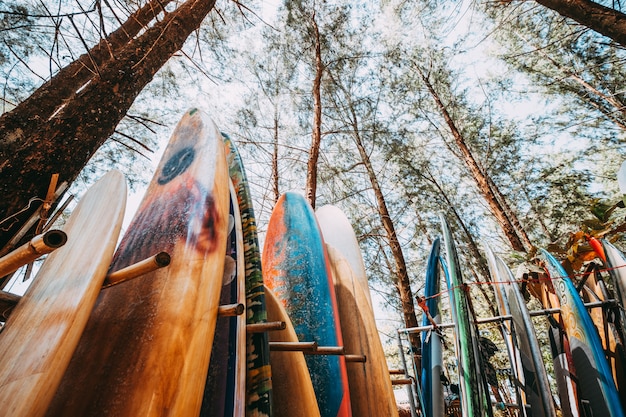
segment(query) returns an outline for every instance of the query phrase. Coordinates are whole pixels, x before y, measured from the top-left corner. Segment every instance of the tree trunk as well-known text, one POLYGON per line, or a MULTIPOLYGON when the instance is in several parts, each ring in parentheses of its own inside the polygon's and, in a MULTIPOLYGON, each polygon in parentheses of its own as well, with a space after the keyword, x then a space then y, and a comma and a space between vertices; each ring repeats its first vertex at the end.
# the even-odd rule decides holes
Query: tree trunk
POLYGON ((315 76, 312 89, 314 104, 314 115, 312 135, 312 140, 307 167, 307 175, 305 195, 312 207, 315 209, 317 181, 317 166, 319 157, 321 140, 321 118, 322 114, 321 95, 321 81, 324 70, 321 53, 321 41, 319 29, 315 19, 315 13, 313 13, 312 22, 315 39, 315 76))
POLYGON ((82 81, 76 85, 70 76, 58 74, 37 93, 40 101, 48 108, 56 101, 54 113, 41 115, 35 109, 37 103, 30 101, 17 107, 0 118, 0 190, 3 198, 0 202, 0 221, 23 210, 28 209, 0 225, 0 247, 4 246, 23 220, 38 209, 39 203, 29 204, 29 199, 45 197, 50 177, 55 173, 60 173, 59 182, 72 182, 91 157, 113 132, 139 93, 152 79, 154 75, 169 58, 182 47, 188 36, 197 28, 214 5, 214 0, 189 0, 137 37, 129 37, 129 41, 115 50, 115 59, 108 60, 91 77, 88 84, 82 81), (58 82, 63 90, 72 92, 69 96, 61 95, 45 86, 58 82))
MULTIPOLYGON (((418 323, 415 312, 414 302, 405 260, 401 246, 399 242, 393 221, 389 213, 384 195, 382 191, 375 172, 368 154, 362 142, 356 121, 356 114, 352 114, 354 126, 353 136, 360 156, 365 167, 376 198, 379 215, 385 231, 393 257, 395 266, 395 272, 397 279, 395 283, 400 297, 403 315, 406 327, 417 327, 418 323)), ((418 348, 421 344, 419 334, 410 332, 409 337, 413 349, 418 348)), ((419 361, 416 366, 421 369, 419 361)))
POLYGON ((492 212, 510 243, 513 249, 518 251, 525 252, 533 247, 528 237, 521 227, 519 221, 512 211, 506 209, 498 198, 499 190, 496 194, 491 186, 492 184, 489 178, 483 173, 468 147, 462 135, 455 125, 454 121, 428 78, 417 66, 416 69, 436 104, 451 132, 456 144, 462 155, 463 160, 470 172, 476 184, 479 191, 488 204, 492 212))
POLYGON ((538 3, 557 12, 563 16, 570 18, 582 25, 587 27, 611 39, 621 45, 626 47, 626 14, 620 12, 616 10, 588 0, 534 0, 538 3))
POLYGON ((280 196, 279 181, 279 168, 278 164, 279 154, 279 146, 278 142, 279 136, 279 121, 278 110, 275 108, 274 123, 273 152, 272 153, 272 181, 274 196, 274 204, 277 202, 280 196))
MULTIPOLYGON (((117 29, 73 62, 62 68, 48 81, 41 86, 31 95, 20 104, 21 111, 43 120, 49 118, 59 106, 63 104, 64 100, 69 99, 75 91, 99 73, 100 67, 110 60, 115 59, 117 53, 144 28, 149 25, 171 0, 152 0, 134 13, 117 29)), ((0 118, 0 131, 4 130, 4 114, 0 118)))

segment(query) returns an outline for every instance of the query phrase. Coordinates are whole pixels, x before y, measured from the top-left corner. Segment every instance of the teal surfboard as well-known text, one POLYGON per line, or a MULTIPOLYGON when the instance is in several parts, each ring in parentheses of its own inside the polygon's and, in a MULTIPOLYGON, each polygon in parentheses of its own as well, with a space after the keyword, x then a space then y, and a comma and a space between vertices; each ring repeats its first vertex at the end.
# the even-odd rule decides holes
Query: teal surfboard
MULTIPOLYGON (((264 281, 282 303, 293 324, 296 333, 300 341, 309 342, 314 341, 320 346, 343 346, 338 308, 324 241, 312 208, 302 195, 289 191, 281 196, 274 207, 269 223, 265 241, 262 260, 264 281)), ((344 356, 318 355, 307 355, 306 360, 322 417, 351 417, 351 410, 346 366, 344 356)))
MULTIPOLYGON (((434 331, 421 333, 422 345, 422 365, 421 386, 423 403, 426 415, 433 416, 440 416, 444 415, 445 410, 443 386, 441 376, 443 372, 442 345, 439 334, 434 331)), ((429 312, 435 323, 440 323, 440 277, 439 267, 440 239, 438 238, 433 242, 427 265, 424 294, 429 312)), ((425 313, 421 325, 431 325, 425 313)))

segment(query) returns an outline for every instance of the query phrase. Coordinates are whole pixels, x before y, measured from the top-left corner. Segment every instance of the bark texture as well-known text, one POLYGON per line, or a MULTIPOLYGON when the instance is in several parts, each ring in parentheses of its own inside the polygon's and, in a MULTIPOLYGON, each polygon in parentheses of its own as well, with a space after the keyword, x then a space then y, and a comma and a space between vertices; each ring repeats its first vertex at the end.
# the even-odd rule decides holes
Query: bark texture
POLYGON ((426 75, 417 67, 418 72, 446 123, 462 156, 463 161, 470 172, 476 184, 479 191, 489 206, 491 211, 510 243, 513 249, 517 251, 526 252, 533 247, 532 243, 516 216, 505 202, 503 197, 495 185, 487 175, 482 171, 467 145, 465 140, 431 82, 426 75))
POLYGON ((534 0, 538 3, 557 12, 563 16, 570 18, 583 25, 611 39, 622 46, 626 46, 626 14, 592 1, 586 0, 534 0))
POLYGON ((33 94, 36 99, 26 101, 0 117, 0 191, 3 197, 0 201, 0 222, 24 210, 20 215, 0 224, 0 248, 4 245, 23 221, 38 208, 38 199, 29 205, 29 199, 45 197, 51 174, 60 173, 59 182, 72 182, 91 157, 113 132, 137 96, 169 58, 182 47, 186 39, 199 25, 215 4, 214 0, 189 0, 172 12, 168 13, 137 37, 145 22, 152 21, 160 9, 156 0, 139 11, 117 31, 111 34, 109 42, 103 41, 94 47, 74 70, 62 70, 33 94), (75 78, 77 70, 82 76, 75 78))
POLYGON ((314 116, 313 123, 312 140, 307 167, 307 177, 305 195, 311 205, 315 210, 317 182, 317 166, 319 157, 321 141, 321 125, 322 115, 321 92, 321 82, 324 69, 321 53, 321 39, 319 29, 313 13, 312 23, 315 39, 315 76, 312 89, 314 104, 314 116))

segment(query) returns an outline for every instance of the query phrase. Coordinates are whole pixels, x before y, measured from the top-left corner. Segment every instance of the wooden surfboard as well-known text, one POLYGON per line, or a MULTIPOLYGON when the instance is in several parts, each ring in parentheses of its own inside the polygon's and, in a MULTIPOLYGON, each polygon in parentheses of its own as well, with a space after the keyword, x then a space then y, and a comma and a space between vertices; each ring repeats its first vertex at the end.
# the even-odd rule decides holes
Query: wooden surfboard
MULTIPOLYGON (((219 316, 217 320, 209 368, 200 415, 202 417, 222 416, 227 417, 243 417, 245 413, 246 377, 245 357, 246 347, 246 324, 245 313, 235 316, 219 316)), ((245 264, 242 227, 235 189, 230 181, 230 202, 228 236, 222 288, 220 300, 220 305, 245 304, 245 264)))
MULTIPOLYGON (((321 417, 307 364, 304 355, 301 351, 275 351, 270 354, 273 379, 273 411, 275 417, 321 417)), ((291 343, 299 341, 291 321, 282 304, 269 289, 265 288, 265 297, 268 321, 284 321, 287 327, 283 330, 269 332, 270 342, 286 342, 291 343)))
POLYGON ((350 263, 339 250, 328 244, 326 246, 335 287, 343 340, 346 353, 360 355, 365 355, 366 363, 354 362, 346 363, 351 402, 353 416, 374 417, 385 416, 392 417, 398 415, 398 411, 387 364, 380 338, 376 325, 374 314, 362 284, 354 275, 350 263))
POLYGON ((176 128, 142 202, 115 255, 111 270, 116 271, 163 250, 171 254, 171 264, 167 267, 102 291, 48 415, 53 416, 193 416, 199 414, 207 374, 223 276, 228 220, 228 174, 221 135, 211 120, 201 111, 194 108, 185 114, 176 128))
POLYGON ((511 315, 512 319, 505 330, 506 340, 510 358, 520 392, 519 397, 523 415, 535 417, 555 417, 556 413, 546 370, 532 320, 523 297, 512 273, 502 259, 495 255, 489 245, 483 244, 491 275, 496 283, 495 287, 499 311, 501 315, 511 315))
MULTIPOLYGON (((260 248, 257 235, 257 228, 250 191, 243 163, 235 145, 226 134, 222 134, 226 149, 226 156, 229 167, 229 174, 236 191, 242 222, 245 258, 246 312, 247 324, 254 324, 266 322, 265 298, 262 272, 260 248)), ((267 333, 252 333, 247 335, 246 368, 246 415, 253 417, 272 416, 271 397, 272 384, 271 380, 270 357, 267 333)))
MULTIPOLYGON (((421 339, 422 343, 421 382, 422 396, 426 415, 433 416, 443 416, 445 412, 444 395, 441 377, 443 373, 442 344, 440 336, 434 331, 422 332, 421 339)), ((429 313, 436 324, 441 323, 440 306, 440 298, 439 294, 441 290, 440 283, 439 259, 440 253, 440 239, 436 238, 432 245, 431 251, 427 262, 424 295, 429 313)), ((422 322, 423 326, 432 325, 424 313, 422 322)))
POLYGON ((342 210, 335 206, 331 205, 325 205, 317 209, 315 213, 325 242, 340 251, 350 265, 354 275, 361 284, 365 294, 371 306, 373 306, 367 277, 360 247, 354 230, 350 222, 342 210))
POLYGON ((609 365, 606 360, 600 339, 592 321, 575 287, 565 271, 556 259, 549 253, 543 249, 539 252, 544 260, 544 265, 551 279, 559 300, 564 326, 569 338, 570 347, 575 367, 579 376, 578 386, 583 410, 591 412, 595 415, 610 416, 620 416, 624 415, 609 365))
POLYGON ((103 283, 108 268, 111 262, 123 220, 127 194, 124 176, 119 171, 111 171, 88 190, 77 205, 63 229, 68 237, 67 244, 47 257, 32 284, 13 311, 0 335, 0 401, 3 416, 40 416, 44 415, 75 349, 103 283))
MULTIPOLYGON (((336 299, 322 236, 312 209, 304 197, 296 193, 288 192, 280 197, 271 215, 265 240, 262 263, 264 280, 285 307, 300 341, 310 341, 317 342, 319 346, 343 346, 336 299)), ((343 356, 319 355, 307 355, 306 359, 322 417, 350 416, 351 412, 346 367, 343 356)))
POLYGON ((445 217, 441 215, 442 230, 446 254, 449 277, 448 289, 449 289, 452 314, 455 325, 456 344, 459 348, 457 353, 462 410, 463 416, 492 416, 492 409, 486 380, 482 374, 480 353, 479 355, 478 335, 475 323, 470 319, 471 315, 463 286, 462 274, 454 241, 445 217))

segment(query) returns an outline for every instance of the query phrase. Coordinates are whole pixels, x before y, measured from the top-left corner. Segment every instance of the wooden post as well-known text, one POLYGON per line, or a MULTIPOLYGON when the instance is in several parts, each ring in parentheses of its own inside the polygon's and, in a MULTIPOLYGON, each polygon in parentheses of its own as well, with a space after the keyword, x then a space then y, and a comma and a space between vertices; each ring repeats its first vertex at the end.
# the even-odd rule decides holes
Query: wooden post
POLYGON ((4 256, 0 260, 0 277, 3 277, 14 272, 21 267, 32 262, 43 255, 51 252, 65 244, 67 240, 67 236, 63 231, 57 230, 51 230, 47 232, 36 236, 30 241, 4 256))
POLYGON ((242 315, 245 309, 244 304, 240 303, 234 303, 236 304, 221 305, 218 309, 218 316, 223 317, 232 317, 242 315))
POLYGON ((346 354, 345 356, 344 354, 345 361, 348 363, 363 363, 367 362, 367 358, 366 355, 365 355, 346 354))
POLYGON ((7 319, 15 306, 21 300, 21 296, 15 294, 9 293, 11 292, 0 291, 0 318, 3 321, 7 319))
POLYGON ((166 266, 170 264, 171 259, 169 254, 165 252, 159 252, 158 254, 129 266, 114 272, 107 275, 102 288, 107 288, 138 277, 166 266))
POLYGON ((319 346, 315 349, 310 351, 303 351, 307 355, 345 355, 345 350, 343 346, 319 346))
POLYGON ((246 333, 261 333, 270 331, 285 330, 286 328, 286 322, 282 321, 274 321, 270 322, 249 324, 246 325, 246 333))
POLYGON ((398 385, 412 385, 413 382, 411 378, 401 378, 397 379, 392 379, 391 381, 393 386, 398 385))
POLYGON ((271 351, 290 351, 303 352, 307 353, 310 351, 317 349, 317 342, 269 342, 269 346, 271 351))

